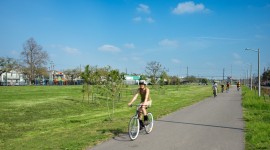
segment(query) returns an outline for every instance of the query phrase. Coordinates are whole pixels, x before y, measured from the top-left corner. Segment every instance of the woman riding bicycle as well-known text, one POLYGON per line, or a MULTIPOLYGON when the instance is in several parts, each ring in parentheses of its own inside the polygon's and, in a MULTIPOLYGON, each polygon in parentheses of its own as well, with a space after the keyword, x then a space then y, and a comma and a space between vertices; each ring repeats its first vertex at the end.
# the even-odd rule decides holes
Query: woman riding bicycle
MULTIPOLYGON (((148 122, 148 118, 146 109, 151 106, 151 101, 152 103, 150 96, 150 92, 149 88, 146 87, 146 82, 144 80, 140 80, 139 83, 139 88, 138 88, 136 93, 132 99, 128 104, 128 106, 131 106, 133 102, 137 99, 138 95, 142 96, 141 97, 141 108, 139 109, 140 113, 143 113, 144 117, 144 124, 147 124, 148 122)), ((142 117, 140 117, 140 126, 143 127, 142 117)))

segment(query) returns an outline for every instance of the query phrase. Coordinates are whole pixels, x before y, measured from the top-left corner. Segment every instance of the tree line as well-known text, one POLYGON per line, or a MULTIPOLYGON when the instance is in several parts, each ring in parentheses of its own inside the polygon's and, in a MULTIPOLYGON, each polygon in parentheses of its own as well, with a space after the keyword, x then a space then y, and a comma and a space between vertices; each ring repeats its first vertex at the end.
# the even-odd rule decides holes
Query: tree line
MULTIPOLYGON (((43 47, 39 44, 38 44, 34 38, 29 38, 23 45, 23 49, 20 55, 20 59, 16 59, 7 57, 0 57, 0 75, 6 72, 10 72, 11 70, 15 70, 25 75, 28 80, 30 86, 37 76, 42 76, 46 78, 49 78, 48 68, 47 65, 50 59, 48 54, 46 50, 43 50, 43 47)), ((164 67, 157 61, 152 61, 147 64, 145 70, 145 75, 140 75, 141 79, 145 79, 149 78, 150 80, 149 82, 154 85, 159 84, 163 85, 168 84, 178 84, 179 80, 176 76, 170 77, 168 74, 168 70, 164 67)), ((67 69, 62 72, 69 78, 70 84, 74 84, 73 79, 81 77, 86 75, 81 73, 81 68, 75 68, 73 69, 67 69)), ((97 78, 97 76, 101 77, 106 78, 109 73, 107 72, 111 71, 109 66, 107 67, 99 68, 98 69, 96 65, 96 69, 98 73, 91 78, 91 82, 95 81, 92 78, 97 78)), ((93 71, 93 67, 89 67, 90 71, 93 71)), ((97 82, 94 83, 97 84, 97 82)))
MULTIPOLYGON (((16 59, 8 57, 0 57, 0 75, 6 72, 10 72, 11 70, 15 70, 25 75, 28 80, 30 86, 36 77, 40 75, 46 78, 49 78, 48 68, 47 65, 50 61, 49 56, 46 50, 43 50, 43 47, 39 44, 38 44, 34 38, 29 38, 23 45, 23 49, 20 54, 20 59, 16 59)), ((169 70, 162 66, 162 64, 156 61, 151 61, 146 64, 145 70, 145 74, 139 74, 143 80, 150 79, 150 83, 154 85, 162 85, 171 84, 176 85, 185 82, 189 83, 196 82, 207 83, 207 79, 201 78, 200 79, 193 76, 189 76, 180 81, 179 77, 175 76, 169 76, 168 74, 169 70)), ((91 83, 98 84, 92 78, 102 78, 107 78, 107 76, 111 70, 115 70, 110 67, 110 66, 98 68, 97 66, 88 66, 90 70, 96 69, 96 73, 91 79, 91 83)), ((81 78, 86 74, 82 74, 81 68, 77 67, 78 68, 67 69, 62 72, 69 78, 70 84, 75 84, 74 81, 75 78, 81 78)), ((269 68, 262 73, 262 81, 263 83, 270 80, 269 68)), ((132 75, 138 75, 137 73, 132 75)), ((123 74, 125 73, 120 73, 123 74)), ((101 80, 103 79, 98 79, 101 80)))

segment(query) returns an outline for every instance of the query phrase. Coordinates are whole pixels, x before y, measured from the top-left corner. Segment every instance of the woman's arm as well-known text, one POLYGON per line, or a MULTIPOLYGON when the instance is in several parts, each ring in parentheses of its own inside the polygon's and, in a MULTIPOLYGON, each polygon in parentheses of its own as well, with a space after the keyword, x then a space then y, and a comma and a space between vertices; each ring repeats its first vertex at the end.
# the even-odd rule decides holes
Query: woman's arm
POLYGON ((150 91, 147 87, 146 89, 146 93, 144 101, 144 104, 142 105, 146 105, 149 98, 150 91))
POLYGON ((139 90, 137 90, 137 92, 132 99, 128 104, 128 106, 132 105, 132 104, 137 98, 139 94, 139 90))

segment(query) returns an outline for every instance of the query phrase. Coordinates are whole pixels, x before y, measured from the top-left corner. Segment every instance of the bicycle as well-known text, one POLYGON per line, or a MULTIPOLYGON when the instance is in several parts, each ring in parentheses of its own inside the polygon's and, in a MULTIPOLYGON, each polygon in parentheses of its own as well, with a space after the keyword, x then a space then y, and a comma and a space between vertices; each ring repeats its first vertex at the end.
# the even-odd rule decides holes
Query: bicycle
POLYGON ((221 91, 223 94, 224 90, 224 85, 222 83, 221 87, 221 91))
POLYGON ((215 89, 214 88, 213 93, 214 97, 218 96, 217 95, 217 90, 215 89))
MULTIPOLYGON (((139 119, 140 115, 139 108, 143 105, 139 104, 137 106, 135 115, 131 117, 129 124, 128 130, 129 136, 131 140, 135 140, 138 136, 140 131, 140 126, 139 119)), ((148 118, 148 123, 146 126, 144 123, 144 128, 146 133, 148 134, 152 131, 154 123, 153 118, 153 117, 152 113, 148 112, 147 114, 148 118)), ((129 106, 131 107, 134 105, 129 106)))

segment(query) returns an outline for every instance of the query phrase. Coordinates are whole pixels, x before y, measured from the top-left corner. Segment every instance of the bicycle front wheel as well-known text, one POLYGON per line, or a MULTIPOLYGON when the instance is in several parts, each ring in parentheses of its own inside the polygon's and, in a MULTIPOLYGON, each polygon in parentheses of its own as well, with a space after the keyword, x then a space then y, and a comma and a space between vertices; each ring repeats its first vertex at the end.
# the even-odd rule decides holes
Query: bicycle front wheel
POLYGON ((147 114, 148 118, 148 123, 145 127, 145 130, 148 135, 151 131, 152 131, 154 123, 153 117, 152 113, 149 113, 147 114))
POLYGON ((139 134, 139 130, 140 126, 139 123, 139 119, 137 117, 133 116, 130 120, 128 130, 129 136, 131 140, 135 140, 139 134))

